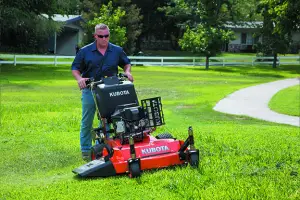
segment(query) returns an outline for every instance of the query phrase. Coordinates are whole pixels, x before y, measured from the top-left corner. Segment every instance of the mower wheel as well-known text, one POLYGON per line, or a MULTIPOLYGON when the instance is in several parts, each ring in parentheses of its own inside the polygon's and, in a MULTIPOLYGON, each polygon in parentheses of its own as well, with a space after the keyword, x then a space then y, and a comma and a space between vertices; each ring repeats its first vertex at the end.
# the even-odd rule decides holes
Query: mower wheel
POLYGON ((131 178, 135 178, 140 176, 141 174, 141 172, 140 167, 138 162, 133 162, 135 163, 131 163, 129 166, 129 177, 131 178))
POLYGON ((174 137, 169 133, 162 133, 160 134, 159 134, 155 137, 158 139, 174 139, 174 137))
POLYGON ((100 159, 103 155, 102 156, 103 150, 103 149, 105 146, 105 144, 98 144, 94 145, 91 149, 91 160, 100 159))
POLYGON ((191 154, 190 153, 189 164, 192 166, 190 167, 197 168, 199 164, 199 155, 195 153, 191 154))

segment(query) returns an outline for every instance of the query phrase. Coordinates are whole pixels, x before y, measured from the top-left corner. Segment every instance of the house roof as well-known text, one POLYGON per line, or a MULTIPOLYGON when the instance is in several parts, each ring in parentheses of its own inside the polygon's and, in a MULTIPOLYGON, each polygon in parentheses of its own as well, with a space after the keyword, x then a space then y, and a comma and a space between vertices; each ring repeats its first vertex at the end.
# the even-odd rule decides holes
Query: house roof
POLYGON ((227 22, 225 26, 225 27, 230 28, 261 28, 263 26, 263 22, 261 21, 257 21, 253 22, 239 22, 235 24, 232 22, 227 22))
MULTIPOLYGON (((61 22, 71 23, 77 21, 82 20, 84 19, 80 16, 82 15, 66 15, 54 14, 52 18, 54 21, 61 22)), ((47 18, 50 17, 46 14, 43 14, 41 15, 47 18)))

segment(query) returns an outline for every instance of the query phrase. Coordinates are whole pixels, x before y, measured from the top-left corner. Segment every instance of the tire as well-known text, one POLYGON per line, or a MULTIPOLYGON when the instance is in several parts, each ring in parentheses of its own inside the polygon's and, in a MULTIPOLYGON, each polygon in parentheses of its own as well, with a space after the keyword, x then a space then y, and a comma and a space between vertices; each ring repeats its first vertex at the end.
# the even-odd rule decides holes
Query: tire
POLYGON ((169 133, 162 133, 160 134, 159 134, 155 137, 158 139, 174 139, 174 137, 169 133))
POLYGON ((138 162, 133 162, 135 163, 131 163, 129 166, 129 177, 131 178, 135 178, 140 176, 141 174, 141 172, 140 167, 138 162))
POLYGON ((103 152, 102 152, 105 145, 103 144, 98 144, 94 145, 91 149, 91 160, 99 159, 103 156, 103 152))
POLYGON ((191 166, 192 167, 194 168, 198 168, 199 164, 199 158, 198 154, 194 153, 192 154, 190 154, 189 163, 191 166))

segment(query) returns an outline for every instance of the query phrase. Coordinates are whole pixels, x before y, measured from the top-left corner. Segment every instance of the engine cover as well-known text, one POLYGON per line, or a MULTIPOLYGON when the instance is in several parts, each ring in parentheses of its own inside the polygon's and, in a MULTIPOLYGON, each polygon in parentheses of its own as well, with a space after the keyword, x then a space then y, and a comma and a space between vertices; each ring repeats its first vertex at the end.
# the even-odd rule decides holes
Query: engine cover
POLYGON ((118 105, 130 104, 134 104, 138 105, 138 99, 135 91, 134 86, 131 81, 124 81, 117 84, 111 85, 105 84, 101 84, 97 85, 95 91, 98 109, 102 118, 108 118, 113 114, 116 109, 118 105))

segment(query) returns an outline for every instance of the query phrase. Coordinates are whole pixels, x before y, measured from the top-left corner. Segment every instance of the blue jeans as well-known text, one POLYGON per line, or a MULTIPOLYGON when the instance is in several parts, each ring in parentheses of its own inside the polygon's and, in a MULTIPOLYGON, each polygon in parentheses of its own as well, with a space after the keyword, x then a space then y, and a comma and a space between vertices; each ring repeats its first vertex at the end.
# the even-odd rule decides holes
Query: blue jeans
MULTIPOLYGON (((90 89, 86 88, 82 90, 82 99, 81 97, 82 105, 82 116, 80 132, 80 141, 81 151, 84 152, 89 152, 92 146, 92 136, 91 132, 96 109, 95 103, 94 102, 93 95, 90 89)), ((109 126, 107 123, 106 130, 109 130, 109 126)), ((102 125, 100 120, 100 122, 100 128, 102 125)))

